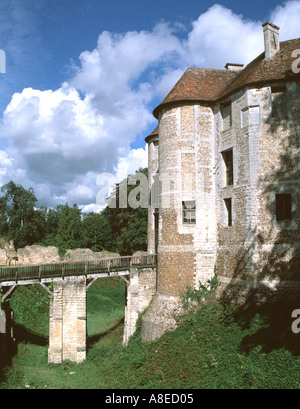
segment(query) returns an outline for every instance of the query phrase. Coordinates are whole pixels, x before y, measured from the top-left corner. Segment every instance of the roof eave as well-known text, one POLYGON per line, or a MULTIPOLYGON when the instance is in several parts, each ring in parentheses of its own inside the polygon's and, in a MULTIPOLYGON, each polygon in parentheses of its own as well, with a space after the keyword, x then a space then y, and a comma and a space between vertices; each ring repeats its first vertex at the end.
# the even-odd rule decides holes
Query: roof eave
POLYGON ((183 104, 188 105, 193 105, 197 104, 201 105, 210 106, 214 104, 215 100, 193 99, 179 99, 173 101, 163 102, 159 105, 153 110, 153 116, 157 119, 159 119, 159 114, 161 110, 165 109, 169 109, 173 107, 177 107, 183 105, 183 104))

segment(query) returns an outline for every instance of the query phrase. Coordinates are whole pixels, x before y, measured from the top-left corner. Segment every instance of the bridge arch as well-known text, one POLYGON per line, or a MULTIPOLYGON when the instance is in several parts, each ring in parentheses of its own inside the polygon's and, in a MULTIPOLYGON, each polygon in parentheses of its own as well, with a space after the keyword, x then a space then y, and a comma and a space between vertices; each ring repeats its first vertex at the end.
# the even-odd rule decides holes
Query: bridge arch
POLYGON ((6 290, 2 297, 3 302, 18 285, 40 284, 51 296, 50 309, 48 362, 55 363, 60 363, 65 360, 76 362, 81 362, 86 359, 87 331, 87 318, 86 293, 96 280, 107 277, 120 277, 126 284, 125 312, 123 344, 126 345, 136 328, 136 322, 140 313, 148 307, 156 290, 156 255, 151 254, 147 255, 107 258, 94 261, 87 261, 63 263, 56 263, 39 265, 4 267, 0 268, 0 286, 6 290))

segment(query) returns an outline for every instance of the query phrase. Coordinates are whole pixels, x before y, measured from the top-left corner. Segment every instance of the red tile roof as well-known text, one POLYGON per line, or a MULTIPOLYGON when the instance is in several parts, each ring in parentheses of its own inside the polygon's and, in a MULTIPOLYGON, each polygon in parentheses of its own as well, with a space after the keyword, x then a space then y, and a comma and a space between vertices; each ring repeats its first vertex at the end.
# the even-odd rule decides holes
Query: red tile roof
POLYGON ((157 126, 154 131, 145 138, 146 143, 148 143, 150 139, 154 136, 158 136, 159 126, 157 126))
POLYGON ((236 78, 238 72, 224 70, 208 69, 189 67, 171 91, 159 106, 154 109, 153 114, 157 119, 158 117, 159 111, 164 107, 168 105, 172 105, 176 102, 189 101, 208 101, 206 102, 214 101, 217 97, 226 87, 230 83, 236 78))
POLYGON ((297 49, 300 49, 300 38, 283 42, 280 43, 280 50, 274 55, 272 59, 268 60, 265 59, 265 53, 261 54, 243 69, 239 73, 237 77, 218 97, 218 99, 233 93, 233 92, 246 86, 269 83, 276 81, 300 80, 300 74, 293 73, 292 69, 292 65, 295 60, 292 56, 292 52, 297 49))
POLYGON ((211 103, 227 97, 238 90, 251 85, 256 85, 278 81, 286 81, 290 79, 296 80, 300 80, 300 74, 293 73, 292 69, 292 65, 295 60, 292 56, 293 51, 300 48, 300 38, 280 43, 280 50, 269 60, 265 60, 265 52, 260 55, 243 69, 239 71, 232 71, 211 69, 195 68, 189 67, 174 87, 161 104, 154 109, 153 114, 157 119, 161 109, 178 103, 195 101, 211 103))

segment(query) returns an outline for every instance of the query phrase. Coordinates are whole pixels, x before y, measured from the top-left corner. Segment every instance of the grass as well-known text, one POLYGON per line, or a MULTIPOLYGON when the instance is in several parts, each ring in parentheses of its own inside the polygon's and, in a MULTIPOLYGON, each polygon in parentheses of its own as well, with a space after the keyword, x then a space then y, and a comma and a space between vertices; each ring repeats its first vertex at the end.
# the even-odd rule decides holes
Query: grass
MULTIPOLYGON (((138 329, 126 348, 122 346, 124 302, 124 286, 119 279, 108 278, 99 280, 89 289, 87 302, 88 312, 88 336, 89 346, 86 361, 80 364, 67 362, 57 365, 47 363, 47 346, 32 337, 34 326, 22 309, 18 315, 21 322, 26 323, 30 336, 20 341, 10 369, 5 372, 5 378, 0 385, 1 389, 33 388, 40 389, 210 389, 300 389, 300 337, 289 331, 290 323, 285 316, 281 305, 275 313, 272 305, 272 314, 268 311, 242 311, 236 308, 221 305, 209 299, 199 308, 194 308, 181 317, 178 329, 164 334, 159 340, 148 343, 141 342, 140 319, 138 325, 138 329)), ((46 324, 35 327, 35 336, 46 337, 46 324)), ((40 321, 44 321, 49 319, 41 310, 40 321)), ((15 297, 20 296, 22 300, 24 295, 15 293, 15 297)), ((19 305, 15 300, 15 308, 19 305)))

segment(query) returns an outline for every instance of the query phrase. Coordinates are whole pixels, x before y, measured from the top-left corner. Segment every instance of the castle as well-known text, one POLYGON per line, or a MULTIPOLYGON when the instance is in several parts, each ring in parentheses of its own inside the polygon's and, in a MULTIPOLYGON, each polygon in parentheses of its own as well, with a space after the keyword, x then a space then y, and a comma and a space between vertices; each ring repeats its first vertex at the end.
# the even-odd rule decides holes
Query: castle
POLYGON ((263 24, 264 52, 246 66, 228 63, 224 69, 188 68, 163 102, 154 109, 153 114, 158 120, 158 127, 146 139, 148 146, 148 166, 151 201, 148 218, 148 253, 157 253, 157 280, 154 300, 143 317, 142 334, 143 340, 153 340, 176 326, 173 315, 179 304, 179 297, 188 287, 197 288, 200 282, 205 283, 217 270, 219 281, 219 296, 226 300, 243 302, 254 290, 262 300, 270 295, 295 294, 300 288, 300 172, 299 159, 300 137, 300 71, 295 69, 295 50, 300 51, 300 38, 283 42, 279 42, 279 27, 268 22, 263 24))

